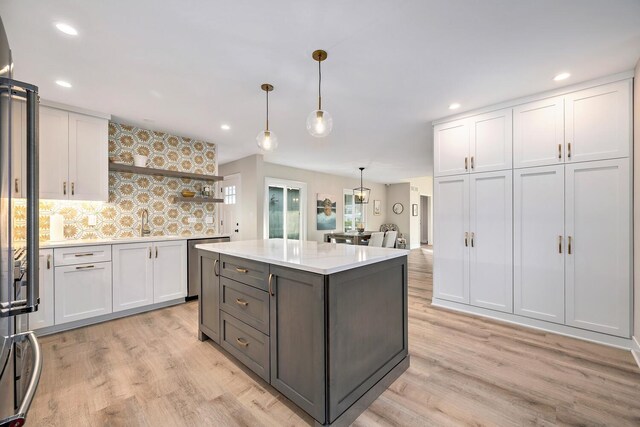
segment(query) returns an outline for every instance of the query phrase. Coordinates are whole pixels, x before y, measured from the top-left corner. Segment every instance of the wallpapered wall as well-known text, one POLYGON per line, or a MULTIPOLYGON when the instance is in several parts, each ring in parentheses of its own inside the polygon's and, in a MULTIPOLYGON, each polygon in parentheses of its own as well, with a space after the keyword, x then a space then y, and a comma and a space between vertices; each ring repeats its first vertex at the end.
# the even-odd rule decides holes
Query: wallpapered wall
MULTIPOLYGON (((172 203, 171 198, 185 189, 200 191, 203 181, 176 178, 109 172, 109 202, 52 201, 46 200, 40 202, 40 241, 49 241, 49 215, 57 213, 64 215, 64 234, 66 239, 81 239, 131 237, 139 235, 142 208, 148 209, 152 235, 177 235, 186 236, 216 234, 216 205, 212 203, 172 203), (88 215, 97 215, 97 224, 93 226, 88 225, 88 215), (205 216, 213 216, 213 224, 205 224, 205 216), (189 217, 196 217, 196 223, 189 223, 189 217)), ((217 172, 217 156, 215 144, 121 124, 109 122, 109 157, 117 156, 132 164, 134 154, 149 155, 150 167, 213 175, 217 172)), ((17 200, 14 206, 14 240, 25 240, 26 208, 24 200, 17 200)))

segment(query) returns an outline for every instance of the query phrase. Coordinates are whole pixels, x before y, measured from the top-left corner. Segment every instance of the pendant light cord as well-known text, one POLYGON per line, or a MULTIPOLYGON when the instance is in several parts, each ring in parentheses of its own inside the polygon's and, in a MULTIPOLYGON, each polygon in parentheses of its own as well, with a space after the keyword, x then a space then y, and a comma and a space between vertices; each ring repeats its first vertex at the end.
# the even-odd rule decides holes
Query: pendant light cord
POLYGON ((269 131, 269 102, 268 98, 269 94, 269 90, 266 90, 266 131, 269 131))
POLYGON ((318 106, 318 110, 322 110, 321 105, 321 60, 318 60, 319 70, 319 78, 318 93, 319 101, 318 106))

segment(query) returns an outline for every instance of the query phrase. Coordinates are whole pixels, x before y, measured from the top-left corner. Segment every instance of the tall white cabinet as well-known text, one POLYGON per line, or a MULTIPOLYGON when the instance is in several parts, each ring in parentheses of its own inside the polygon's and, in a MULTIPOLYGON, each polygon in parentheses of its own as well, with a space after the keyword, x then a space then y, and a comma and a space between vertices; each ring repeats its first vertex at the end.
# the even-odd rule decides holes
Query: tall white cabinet
POLYGON ((539 327, 545 322, 565 328, 561 332, 583 336, 581 331, 625 338, 631 335, 631 178, 631 145, 632 79, 613 81, 551 96, 547 96, 488 112, 434 125, 434 303, 454 308, 477 307, 476 314, 503 312, 508 320, 539 327))

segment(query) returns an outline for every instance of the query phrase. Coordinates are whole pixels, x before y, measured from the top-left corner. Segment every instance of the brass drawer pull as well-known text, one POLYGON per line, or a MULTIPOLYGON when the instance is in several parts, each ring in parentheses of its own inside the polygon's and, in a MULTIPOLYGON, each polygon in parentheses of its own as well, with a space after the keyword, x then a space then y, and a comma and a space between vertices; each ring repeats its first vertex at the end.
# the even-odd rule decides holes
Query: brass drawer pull
POLYGON ((51 255, 47 255, 47 262, 46 260, 47 264, 46 263, 47 267, 48 271, 51 267, 51 255))
POLYGON ((567 252, 570 256, 572 253, 572 237, 570 236, 568 236, 568 241, 567 252))
POLYGON ((19 191, 19 181, 17 177, 15 180, 15 192, 18 193, 19 191))
POLYGON ((236 340, 238 344, 244 347, 248 347, 250 343, 242 338, 237 338, 236 340))
POLYGON ((248 273, 249 270, 244 268, 236 267, 236 271, 240 273, 248 273))
POLYGON ((474 247, 474 240, 475 234, 473 231, 471 234, 471 247, 474 247))
POLYGON ((558 144, 558 159, 562 160, 562 145, 560 144, 558 144))
POLYGON ((474 156, 471 156, 471 168, 473 171, 474 167, 474 156))
POLYGON ((81 253, 79 254, 74 254, 75 257, 81 257, 92 256, 95 254, 93 253, 81 253))
POLYGON ((86 266, 80 266, 76 267, 76 270, 87 269, 91 269, 96 267, 93 265, 88 265, 86 266))
POLYGON ((65 182, 67 181, 63 182, 63 195, 67 195, 67 182, 65 182))
POLYGON ((152 257, 152 249, 153 248, 149 247, 149 259, 153 258, 152 257))
POLYGON ((217 268, 219 263, 218 259, 215 259, 214 262, 214 266, 213 268, 214 274, 217 278, 219 275, 219 273, 217 268))
POLYGON ((567 155, 570 160, 571 157, 571 145, 570 141, 567 145, 567 155))
POLYGON ((272 285, 274 274, 270 273, 268 279, 268 287, 269 295, 274 296, 275 296, 275 293, 273 289, 273 283, 272 285))
POLYGON ((73 181, 71 184, 71 195, 75 195, 75 184, 73 181))
POLYGON ((158 248, 156 245, 155 250, 155 258, 158 258, 158 248))
POLYGON ((235 302, 239 305, 243 306, 245 307, 249 305, 249 304, 250 303, 245 300, 238 298, 237 298, 235 302))
POLYGON ((468 247, 468 237, 469 233, 467 232, 465 232, 464 241, 465 247, 468 247))
POLYGON ((562 236, 560 236, 562 235, 558 236, 558 253, 561 254, 562 254, 562 236))
POLYGON ((464 164, 465 162, 465 171, 469 170, 468 169, 468 157, 465 157, 464 164))

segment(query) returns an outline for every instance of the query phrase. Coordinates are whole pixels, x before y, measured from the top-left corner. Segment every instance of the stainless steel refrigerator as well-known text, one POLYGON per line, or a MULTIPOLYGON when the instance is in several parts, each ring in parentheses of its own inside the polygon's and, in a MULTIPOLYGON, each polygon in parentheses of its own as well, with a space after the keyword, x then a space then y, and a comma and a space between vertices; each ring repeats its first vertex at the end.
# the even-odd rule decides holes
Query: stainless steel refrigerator
POLYGON ((23 425, 38 384, 42 367, 42 358, 37 338, 28 325, 28 313, 36 311, 39 303, 38 260, 38 88, 33 85, 13 80, 13 62, 5 30, 0 17, 0 427, 10 426, 14 427, 23 425), (26 242, 14 242, 13 236, 12 211, 16 192, 26 197, 26 242), (20 166, 27 169, 26 191, 18 191, 18 185, 22 185, 12 169, 16 167, 16 161, 20 161, 20 166), (20 120, 16 120, 20 111, 20 120))

